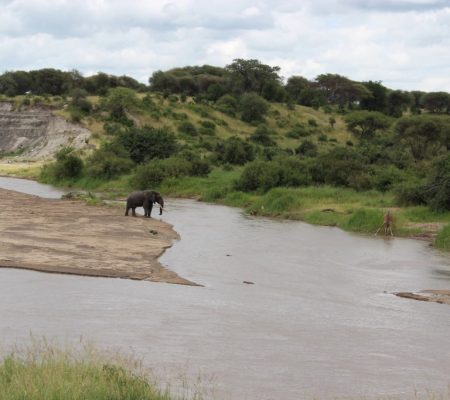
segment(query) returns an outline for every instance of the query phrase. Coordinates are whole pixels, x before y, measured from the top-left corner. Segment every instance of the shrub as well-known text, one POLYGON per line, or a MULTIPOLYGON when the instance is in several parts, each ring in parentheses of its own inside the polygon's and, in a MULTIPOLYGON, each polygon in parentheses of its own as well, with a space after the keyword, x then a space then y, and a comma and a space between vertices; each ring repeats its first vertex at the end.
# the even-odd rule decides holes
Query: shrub
POLYGON ((237 182, 236 186, 237 190, 250 191, 262 190, 264 192, 279 185, 280 179, 278 171, 273 167, 272 162, 255 161, 246 165, 240 177, 237 182))
POLYGON ((288 137, 297 139, 303 137, 305 137, 311 135, 311 131, 303 125, 301 124, 296 124, 287 134, 288 137))
POLYGON ((396 201, 399 205, 403 206, 407 206, 420 205, 426 204, 423 188, 423 183, 417 180, 411 180, 409 181, 405 181, 395 187, 395 193, 396 201))
POLYGON ((251 123, 252 122, 259 122, 263 120, 269 108, 269 103, 261 97, 254 93, 247 93, 242 96, 240 104, 241 118, 243 121, 251 123))
POLYGON ((304 140, 301 144, 296 150, 297 154, 309 157, 314 157, 318 155, 317 147, 314 143, 308 140, 304 140))
POLYGON ((208 129, 215 130, 216 128, 216 124, 214 122, 206 120, 202 120, 200 123, 201 126, 208 129))
POLYGON ((220 111, 231 116, 235 116, 236 112, 238 108, 238 103, 235 97, 232 96, 228 94, 225 95, 221 97, 220 97, 216 103, 216 109, 220 111))
POLYGON ((245 163, 254 159, 254 149, 252 145, 248 143, 237 137, 231 137, 224 141, 219 143, 215 149, 215 153, 218 160, 223 163, 227 163, 241 165, 245 163))
POLYGON ((317 121, 314 119, 308 119, 308 125, 312 127, 317 127, 318 125, 317 121))
POLYGON ((386 166, 376 168, 371 180, 374 188, 382 192, 385 192, 395 187, 405 179, 404 173, 396 167, 392 165, 386 166))
POLYGON ((83 170, 84 164, 81 158, 75 152, 73 148, 69 147, 64 147, 56 153, 56 161, 45 166, 44 167, 41 172, 41 177, 45 180, 56 181, 69 178, 77 178, 81 176, 83 170))
POLYGON ((180 123, 178 127, 178 132, 182 134, 185 134, 191 136, 197 136, 198 134, 196 127, 190 122, 189 121, 185 121, 181 123, 180 123))
POLYGON ((110 179, 129 172, 134 167, 134 163, 129 157, 126 151, 118 146, 116 145, 106 144, 96 151, 87 159, 86 170, 87 175, 97 178, 106 179, 110 179))
POLYGON ((275 146, 276 142, 269 136, 269 131, 266 124, 260 124, 256 129, 254 133, 250 136, 250 140, 255 142, 264 146, 275 146))
POLYGON ((155 128, 147 126, 141 128, 131 128, 125 133, 120 134, 117 139, 118 143, 128 151, 132 160, 137 163, 142 163, 149 160, 157 158, 163 159, 168 157, 175 153, 176 149, 176 140, 173 134, 165 128, 155 128))
POLYGON ((435 247, 445 250, 450 250, 450 224, 447 224, 439 231, 433 244, 434 244, 435 247))
POLYGON ((328 138, 326 134, 320 134, 318 138, 319 141, 323 142, 327 142, 328 140, 328 138))
POLYGON ((155 187, 162 183, 162 182, 166 176, 166 172, 160 160, 155 160, 146 164, 138 166, 131 180, 132 186, 137 189, 143 190, 155 187))

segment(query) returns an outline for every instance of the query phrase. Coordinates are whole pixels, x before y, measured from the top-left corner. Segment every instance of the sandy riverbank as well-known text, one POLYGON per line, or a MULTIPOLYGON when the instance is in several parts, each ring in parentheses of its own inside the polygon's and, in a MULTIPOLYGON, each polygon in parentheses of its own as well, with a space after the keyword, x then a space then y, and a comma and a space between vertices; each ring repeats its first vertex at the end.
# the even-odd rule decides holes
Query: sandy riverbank
POLYGON ((179 237, 170 225, 157 219, 148 219, 141 217, 124 217, 122 208, 91 206, 79 201, 45 199, 16 192, 0 189, 0 263, 0 267, 28 269, 47 272, 106 277, 113 277, 192 285, 196 285, 161 266, 158 259, 165 249, 171 246, 173 240, 179 237))

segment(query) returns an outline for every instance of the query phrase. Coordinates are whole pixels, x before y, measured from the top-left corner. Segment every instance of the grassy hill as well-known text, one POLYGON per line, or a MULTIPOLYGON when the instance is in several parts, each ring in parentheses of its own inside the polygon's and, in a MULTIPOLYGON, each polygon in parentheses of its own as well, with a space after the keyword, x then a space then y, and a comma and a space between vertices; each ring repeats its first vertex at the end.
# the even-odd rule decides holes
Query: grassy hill
MULTIPOLYGON (((426 204, 406 206, 399 201, 398 188, 420 180, 424 183, 436 156, 416 162, 408 155, 406 142, 396 142, 394 121, 367 141, 347 129, 346 117, 354 111, 330 106, 312 108, 294 104, 271 102, 264 116, 249 123, 242 120, 240 109, 224 112, 217 102, 203 100, 197 102, 191 97, 153 93, 139 93, 130 89, 116 88, 104 96, 88 96, 81 99, 57 97, 38 98, 39 102, 52 107, 54 113, 91 129, 90 149, 64 154, 56 163, 48 164, 42 169, 42 163, 11 163, 14 158, 5 158, 0 166, 0 173, 37 178, 47 183, 95 190, 110 198, 121 196, 137 188, 157 188, 166 196, 191 197, 243 208, 250 214, 303 220, 315 224, 337 226, 350 231, 374 233, 383 221, 383 214, 389 209, 394 211, 396 235, 433 238, 441 231, 438 243, 443 248, 448 247, 447 230, 441 228, 450 221, 450 212, 432 210, 426 204), (131 155, 139 144, 139 152, 152 140, 166 134, 175 146, 173 152, 160 157, 137 159, 131 155), (81 160, 76 173, 63 169, 76 164, 75 160, 81 160), (240 162, 232 155, 249 152, 240 162), (138 144, 128 143, 132 131, 138 144)), ((17 107, 37 101, 29 96, 19 96, 11 99, 17 107)))

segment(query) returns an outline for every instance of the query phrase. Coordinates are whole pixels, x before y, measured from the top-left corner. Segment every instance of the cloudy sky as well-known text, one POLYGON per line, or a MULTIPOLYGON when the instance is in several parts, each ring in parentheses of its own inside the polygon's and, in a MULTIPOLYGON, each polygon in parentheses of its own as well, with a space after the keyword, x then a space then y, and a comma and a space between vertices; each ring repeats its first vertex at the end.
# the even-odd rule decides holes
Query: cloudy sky
POLYGON ((321 73, 338 73, 356 80, 380 80, 389 87, 402 89, 441 90, 450 91, 450 0, 266 0, 260 1, 168 0, 0 0, 0 71, 52 67, 66 70, 76 69, 86 75, 101 71, 119 75, 126 74, 146 83, 153 71, 179 66, 209 64, 224 66, 236 58, 256 58, 267 64, 281 66, 282 76, 301 75, 311 79, 321 73))

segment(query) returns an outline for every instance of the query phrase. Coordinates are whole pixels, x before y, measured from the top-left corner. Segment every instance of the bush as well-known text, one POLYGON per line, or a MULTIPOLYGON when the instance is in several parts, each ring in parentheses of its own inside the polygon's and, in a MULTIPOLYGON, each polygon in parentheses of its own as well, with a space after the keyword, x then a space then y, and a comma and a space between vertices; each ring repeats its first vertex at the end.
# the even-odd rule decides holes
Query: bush
POLYGON ((312 127, 317 127, 318 125, 317 121, 314 119, 308 119, 308 125, 312 127))
POLYGON ((401 206, 405 206, 422 205, 426 204, 423 188, 423 184, 419 181, 415 180, 407 181, 400 184, 395 187, 395 192, 396 202, 401 206))
POLYGON ((131 128, 125 133, 120 134, 116 141, 128 151, 132 160, 136 163, 140 163, 157 158, 163 159, 168 157, 175 153, 176 149, 176 140, 173 134, 165 128, 155 128, 147 126, 141 128, 131 128))
POLYGON ((160 160, 154 160, 147 164, 138 166, 133 177, 132 176, 131 182, 132 186, 137 189, 142 190, 153 188, 156 186, 160 185, 166 176, 166 172, 160 160))
POLYGON ((64 147, 56 153, 56 161, 45 166, 44 167, 41 172, 41 178, 47 181, 58 181, 63 179, 72 178, 76 178, 80 177, 83 171, 84 164, 82 160, 75 152, 73 148, 69 147, 64 147))
POLYGON ((263 121, 264 117, 269 109, 269 103, 261 97, 254 93, 247 93, 242 96, 240 104, 241 118, 243 121, 251 123, 252 122, 258 122, 263 121))
POLYGON ((292 138, 299 139, 297 138, 305 137, 311 135, 311 131, 303 125, 301 124, 296 124, 287 134, 286 136, 292 138))
POLYGON ((109 144, 105 144, 100 149, 96 151, 87 159, 86 170, 87 175, 96 178, 107 179, 111 179, 129 172, 134 167, 134 163, 129 157, 126 151, 120 147, 109 144))
POLYGON ((218 144, 215 149, 215 153, 218 160, 223 163, 227 163, 239 165, 242 165, 249 161, 252 161, 254 158, 254 149, 252 145, 248 143, 237 137, 232 137, 218 144))
POLYGON ((236 184, 236 189, 244 191, 252 191, 261 190, 265 192, 274 187, 279 186, 280 179, 278 171, 273 167, 272 162, 255 161, 246 165, 241 175, 236 184))
POLYGON ((270 134, 266 124, 260 124, 256 129, 254 133, 250 136, 250 140, 264 146, 275 146, 276 142, 269 136, 270 134))
POLYGON ((450 224, 447 224, 439 231, 433 244, 434 244, 435 247, 445 250, 450 250, 450 224))
POLYGON ((402 182, 405 178, 404 172, 400 170, 396 167, 392 165, 386 166, 376 168, 371 180, 374 188, 382 192, 385 192, 393 188, 402 182))
POLYGON ((178 127, 178 132, 182 134, 185 134, 191 136, 197 136, 198 134, 196 127, 190 122, 189 121, 185 121, 181 123, 180 123, 178 127))
POLYGON ((309 157, 316 157, 318 153, 317 149, 317 145, 316 145, 312 142, 308 140, 304 140, 301 144, 296 150, 296 154, 297 154, 309 157))
POLYGON ((226 114, 234 117, 238 108, 238 103, 235 97, 232 96, 228 94, 219 98, 217 102, 216 103, 216 109, 226 114))

